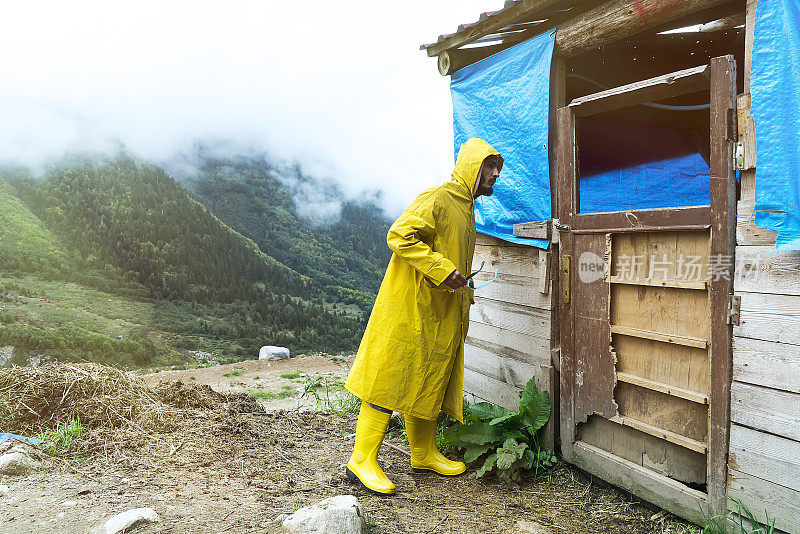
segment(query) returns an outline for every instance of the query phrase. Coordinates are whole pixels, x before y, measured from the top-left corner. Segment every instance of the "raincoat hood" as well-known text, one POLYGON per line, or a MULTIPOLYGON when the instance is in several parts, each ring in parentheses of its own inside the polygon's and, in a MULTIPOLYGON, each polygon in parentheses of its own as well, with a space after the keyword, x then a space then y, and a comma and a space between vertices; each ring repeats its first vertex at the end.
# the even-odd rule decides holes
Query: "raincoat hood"
POLYGON ((470 138, 460 147, 456 162, 455 167, 451 176, 453 180, 457 181, 468 188, 470 192, 474 191, 480 169, 484 159, 493 155, 497 156, 498 162, 498 168, 502 170, 503 158, 493 147, 483 140, 478 138, 470 138))

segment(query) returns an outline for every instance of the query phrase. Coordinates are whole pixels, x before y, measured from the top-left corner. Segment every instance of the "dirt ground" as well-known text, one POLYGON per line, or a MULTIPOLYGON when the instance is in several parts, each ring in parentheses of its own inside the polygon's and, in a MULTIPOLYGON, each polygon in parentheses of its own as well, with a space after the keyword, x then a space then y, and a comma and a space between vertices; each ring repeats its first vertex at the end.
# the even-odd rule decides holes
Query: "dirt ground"
POLYGON ((307 411, 315 408, 314 398, 303 394, 310 378, 319 377, 327 378, 331 382, 346 378, 352 361, 351 357, 335 357, 324 355, 301 356, 277 361, 251 360, 229 364, 192 369, 164 371, 143 375, 144 381, 150 385, 177 380, 192 384, 207 385, 216 391, 223 392, 270 393, 278 396, 287 391, 293 395, 282 398, 271 398, 258 401, 267 409, 273 410, 281 409, 307 411))
MULTIPOLYGON (((195 370, 164 372, 145 378, 150 384, 180 377, 184 385, 169 384, 173 405, 183 410, 168 431, 151 432, 144 430, 107 435, 92 431, 82 438, 86 452, 76 460, 50 459, 44 470, 22 477, 0 477, 0 483, 9 486, 9 492, 0 498, 0 533, 89 532, 117 513, 133 508, 153 507, 162 521, 136 529, 136 533, 251 533, 279 532, 278 516, 333 495, 352 494, 359 498, 367 514, 371 533, 509 533, 518 520, 536 521, 557 533, 666 533, 693 532, 687 525, 669 515, 647 507, 573 469, 561 465, 548 475, 517 485, 502 484, 495 479, 476 480, 473 469, 454 479, 413 473, 403 452, 383 446, 379 460, 399 491, 392 497, 375 497, 347 480, 343 471, 352 448, 356 416, 352 412, 341 415, 281 408, 264 412, 247 397, 225 402, 210 389, 187 386, 194 383, 241 391, 240 381, 250 388, 257 375, 271 391, 281 391, 286 384, 300 388, 294 380, 274 378, 300 370, 346 375, 347 361, 318 356, 271 363, 253 362, 195 370), (238 367, 246 369, 238 376, 222 376, 238 367)), ((405 446, 396 425, 387 440, 402 450, 405 446)))

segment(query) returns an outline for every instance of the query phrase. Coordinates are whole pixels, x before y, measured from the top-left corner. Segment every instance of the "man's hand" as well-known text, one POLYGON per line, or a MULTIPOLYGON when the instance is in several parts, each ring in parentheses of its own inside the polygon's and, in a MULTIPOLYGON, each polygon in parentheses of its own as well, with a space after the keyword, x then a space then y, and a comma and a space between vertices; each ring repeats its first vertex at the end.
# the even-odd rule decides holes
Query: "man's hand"
POLYGON ((468 283, 466 277, 457 270, 449 275, 447 279, 443 282, 446 286, 452 289, 457 289, 463 287, 468 283))

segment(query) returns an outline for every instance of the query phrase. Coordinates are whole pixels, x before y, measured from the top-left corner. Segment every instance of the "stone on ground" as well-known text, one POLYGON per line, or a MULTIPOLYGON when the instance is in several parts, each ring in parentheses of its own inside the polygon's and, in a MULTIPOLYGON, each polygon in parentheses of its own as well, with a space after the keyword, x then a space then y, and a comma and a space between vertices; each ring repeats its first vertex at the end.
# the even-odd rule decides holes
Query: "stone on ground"
POLYGON ((286 359, 290 358, 290 353, 288 348, 275 346, 262 346, 259 352, 259 360, 266 360, 270 361, 286 359))
POLYGON ((158 522, 159 518, 158 514, 152 508, 140 508, 126 511, 117 515, 105 522, 105 534, 115 534, 124 532, 129 529, 142 524, 158 522))
POLYGON ((509 532, 509 534, 552 534, 552 530, 549 528, 535 521, 520 520, 517 521, 509 532))
POLYGON ((351 495, 343 495, 326 499, 315 504, 298 510, 286 518, 282 524, 284 532, 295 534, 362 534, 366 532, 366 525, 364 513, 357 498, 351 495))
POLYGON ((40 448, 37 446, 27 442, 14 439, 8 439, 0 441, 0 474, 5 475, 23 475, 40 467, 42 458, 40 448))

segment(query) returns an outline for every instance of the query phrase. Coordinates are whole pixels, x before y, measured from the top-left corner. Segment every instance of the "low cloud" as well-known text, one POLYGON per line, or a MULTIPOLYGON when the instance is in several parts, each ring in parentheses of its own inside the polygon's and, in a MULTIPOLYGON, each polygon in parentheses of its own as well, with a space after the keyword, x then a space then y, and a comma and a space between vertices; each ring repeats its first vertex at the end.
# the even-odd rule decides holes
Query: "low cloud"
MULTIPOLYGON (((139 2, 121 7, 115 2, 40 3, 18 3, 8 8, 0 38, 0 58, 4 67, 4 82, 0 88, 0 158, 40 168, 68 152, 111 153, 123 146, 132 154, 158 162, 170 161, 201 140, 230 139, 231 145, 268 153, 283 161, 299 164, 305 173, 336 184, 347 198, 360 198, 366 191, 385 190, 384 207, 391 216, 398 213, 421 189, 446 179, 452 167, 452 121, 448 82, 417 46, 476 18, 482 10, 501 8, 503 1, 448 0, 435 3, 418 1, 395 4, 362 1, 334 4, 323 2, 139 2)), ((303 193, 313 200, 313 190, 303 193)))

